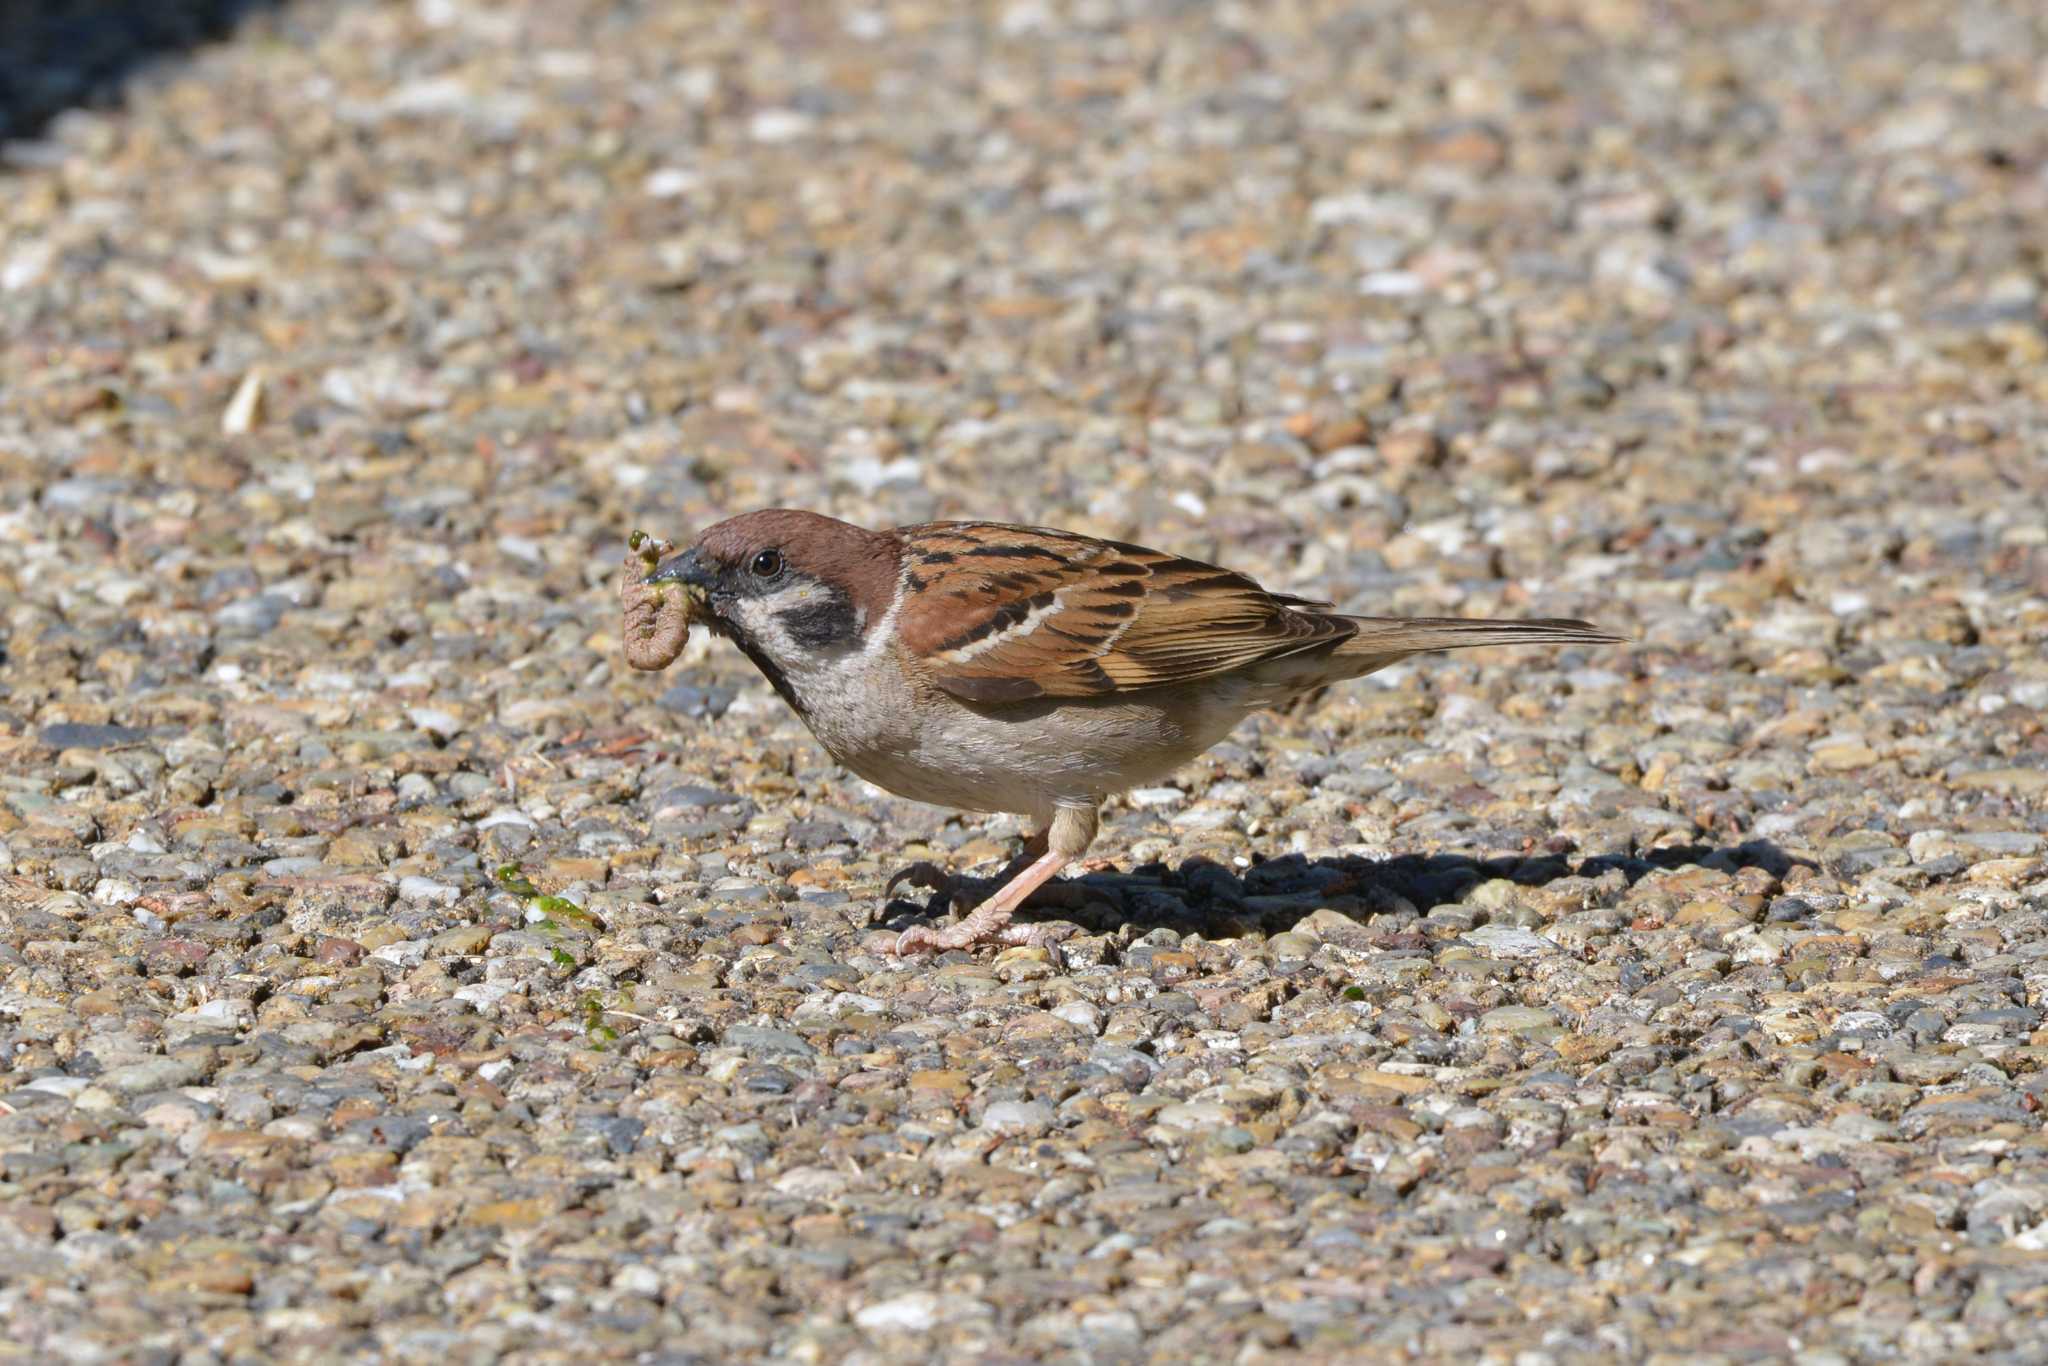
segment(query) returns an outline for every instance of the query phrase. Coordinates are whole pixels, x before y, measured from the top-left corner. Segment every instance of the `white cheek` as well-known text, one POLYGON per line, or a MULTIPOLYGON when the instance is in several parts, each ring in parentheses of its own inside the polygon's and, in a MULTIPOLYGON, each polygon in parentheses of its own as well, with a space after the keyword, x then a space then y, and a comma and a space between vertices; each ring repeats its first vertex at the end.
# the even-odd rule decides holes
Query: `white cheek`
POLYGON ((778 617, 783 594, 771 596, 741 599, 730 609, 739 626, 752 638, 773 655, 781 656, 789 650, 791 643, 778 617))
POLYGON ((781 616, 816 599, 824 591, 812 584, 791 584, 771 594, 738 600, 730 610, 738 623, 753 640, 786 670, 802 673, 808 666, 824 663, 840 652, 799 643, 791 638, 781 616))

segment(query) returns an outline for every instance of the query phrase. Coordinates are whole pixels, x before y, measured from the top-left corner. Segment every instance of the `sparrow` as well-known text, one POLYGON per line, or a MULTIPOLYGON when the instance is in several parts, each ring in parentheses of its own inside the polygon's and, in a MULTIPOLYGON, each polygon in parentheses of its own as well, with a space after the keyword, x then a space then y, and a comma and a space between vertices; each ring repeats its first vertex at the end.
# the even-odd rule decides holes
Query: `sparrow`
POLYGON ((1508 644, 1601 645, 1625 639, 1582 621, 1378 617, 1338 613, 1329 602, 1266 590, 1244 574, 1171 553, 1055 529, 976 521, 940 522, 875 531, 807 511, 765 508, 716 523, 680 553, 668 542, 632 533, 621 588, 626 659, 637 669, 662 669, 678 655, 693 622, 736 644, 839 764, 883 789, 913 800, 962 809, 1019 813, 1037 826, 1021 867, 989 898, 951 928, 910 927, 893 943, 896 953, 1051 940, 1045 929, 1012 926, 1013 914, 1036 889, 1084 855, 1097 834, 1099 809, 1109 796, 1162 779, 1222 739, 1252 711, 1280 707, 1425 651, 1508 644))

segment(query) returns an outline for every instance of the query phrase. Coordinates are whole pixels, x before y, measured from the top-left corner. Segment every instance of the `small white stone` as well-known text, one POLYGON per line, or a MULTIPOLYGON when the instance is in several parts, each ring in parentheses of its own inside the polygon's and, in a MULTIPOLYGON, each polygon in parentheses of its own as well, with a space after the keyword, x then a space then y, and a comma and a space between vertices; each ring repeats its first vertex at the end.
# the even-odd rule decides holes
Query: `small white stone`
POLYGON ((220 998, 202 1004, 172 1017, 173 1022, 194 1025, 205 1025, 238 1028, 246 1027, 253 1020, 253 1008, 247 1000, 220 998))
POLYGON ((453 993, 455 999, 467 1002, 481 1014, 493 1013, 502 1001, 517 989, 517 983, 509 981, 493 981, 466 985, 453 993))
POLYGON ((1423 293, 1427 287, 1423 278, 1413 272, 1401 270, 1387 270, 1369 273, 1360 280, 1359 293, 1374 297, 1408 297, 1423 293))
POLYGON ((402 878, 399 884, 400 896, 407 901, 428 902, 444 906, 453 906, 461 894, 457 887, 422 876, 410 875, 402 878))
POLYGON ((999 1133, 1038 1134, 1050 1127, 1054 1117, 1052 1107, 1044 1102, 999 1101, 986 1106, 981 1119, 981 1128, 999 1133))
POLYGON ((865 1307, 854 1314, 856 1324, 867 1331, 899 1331, 918 1332, 927 1331, 938 1322, 940 1298, 931 1292, 915 1291, 865 1307))
POLYGON ((31 239, 16 248, 0 268, 0 291, 12 292, 32 287, 42 280, 56 260, 57 248, 55 243, 47 239, 31 239))
POLYGON ((653 1268, 641 1265, 633 1265, 622 1268, 615 1274, 612 1288, 621 1293, 643 1298, 653 1298, 659 1296, 661 1289, 661 1278, 653 1268))
POLYGON ((369 956, 373 959, 389 963, 400 968, 409 969, 418 966, 424 961, 427 945, 425 940, 403 940, 387 944, 373 951, 369 956))
POLYGON ((100 879, 93 889, 92 898, 95 903, 105 906, 121 906, 130 904, 139 899, 140 891, 134 884, 123 879, 109 877, 100 879))
POLYGON ((1210 831, 1236 827, 1242 812, 1225 804, 1213 802, 1206 802, 1176 814, 1170 822, 1175 830, 1190 831, 1210 831))
POLYGON ((198 1113, 189 1106, 167 1101, 150 1107, 141 1114, 140 1118, 147 1127, 174 1135, 181 1134, 198 1120, 198 1113))
POLYGON ((643 192, 651 198, 666 199, 683 197, 701 187, 703 177, 696 172, 677 167, 664 167, 651 172, 643 182, 643 192))
POLYGON ((863 456, 844 461, 834 472, 865 494, 871 496, 885 487, 894 486, 912 487, 918 484, 922 477, 922 464, 913 457, 905 456, 886 462, 871 456, 863 456))
POLYGON ((512 558, 531 564, 540 565, 545 557, 538 542, 528 537, 507 534, 497 538, 496 545, 499 550, 512 558))
POLYGON ((502 825, 522 825, 530 829, 538 829, 536 819, 513 807, 499 807, 477 822, 477 830, 484 831, 502 825))
POLYGON ((137 577, 124 575, 113 575, 101 580, 94 589, 94 596, 105 605, 123 608, 133 601, 148 594, 153 587, 148 581, 137 577))
POLYGON ((808 1200, 824 1200, 842 1194, 848 1184, 847 1174, 828 1167, 816 1166, 798 1166, 783 1173, 772 1182, 774 1191, 780 1194, 808 1200))
POLYGON ((1527 958, 1560 951, 1555 942, 1529 930, 1505 925, 1487 925, 1468 932, 1464 937, 1467 942, 1482 948, 1495 956, 1507 958, 1527 958))
POLYGON ((408 718, 416 728, 446 737, 453 737, 459 734, 466 728, 462 718, 454 712, 441 708, 417 707, 408 710, 408 718))
POLYGON ((1167 1106, 1160 1110, 1155 1117, 1155 1123, 1162 1129, 1183 1131, 1210 1131, 1227 1127, 1234 1121, 1231 1112, 1222 1104, 1211 1101, 1190 1101, 1167 1106))
POLYGON ((1078 1027, 1091 1036, 1099 1034, 1102 1026, 1102 1013, 1096 1006, 1086 1001, 1073 1001, 1054 1007, 1049 1013, 1078 1027))
MULTIPOLYGON (((231 437, 245 435, 254 427, 261 414, 264 374, 260 368, 251 368, 244 376, 223 413, 220 424, 223 435, 231 437)), ((228 258, 216 258, 216 264, 225 267, 228 258)), ((215 283, 229 283, 217 278, 215 283)))
POLYGON ((815 118, 800 111, 786 108, 770 108, 757 111, 749 122, 749 135, 757 142, 776 144, 793 141, 808 135, 815 127, 815 118))

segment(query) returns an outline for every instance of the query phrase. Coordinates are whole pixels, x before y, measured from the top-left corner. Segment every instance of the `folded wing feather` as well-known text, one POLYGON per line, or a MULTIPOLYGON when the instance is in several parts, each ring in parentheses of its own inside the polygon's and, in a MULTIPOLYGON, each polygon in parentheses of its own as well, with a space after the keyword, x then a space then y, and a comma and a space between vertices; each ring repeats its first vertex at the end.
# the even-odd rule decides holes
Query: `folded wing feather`
POLYGON ((1312 650, 1371 655, 1505 643, 1598 643, 1617 639, 1582 622, 1542 620, 1519 622, 1350 617, 1333 614, 1325 602, 1266 591, 1251 579, 1220 567, 1154 550, 1052 530, 967 523, 938 523, 901 529, 910 592, 896 630, 904 647, 924 657, 939 687, 971 701, 1002 702, 1047 697, 1087 697, 1181 683, 1312 650))

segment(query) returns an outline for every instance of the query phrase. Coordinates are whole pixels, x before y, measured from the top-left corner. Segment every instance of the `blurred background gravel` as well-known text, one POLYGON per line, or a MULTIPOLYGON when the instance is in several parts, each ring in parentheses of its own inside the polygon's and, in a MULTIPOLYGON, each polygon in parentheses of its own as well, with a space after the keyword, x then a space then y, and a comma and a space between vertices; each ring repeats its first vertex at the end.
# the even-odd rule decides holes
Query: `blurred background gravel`
POLYGON ((2048 259, 2048 18, 2023 3, 1277 3, 306 3, 0 6, 0 795, 0 1308, 24 1357, 77 1360, 1031 1359, 1918 1360, 2037 1360, 2048 1299, 2048 815, 2048 259), (698 642, 666 676, 622 668, 610 584, 629 527, 671 535, 772 502, 883 524, 958 515, 1046 522, 1211 557, 1364 612, 1583 615, 1636 636, 1635 647, 1426 659, 1253 724, 1175 781, 1112 806, 1101 850, 1122 870, 1082 882, 1065 967, 1032 949, 901 966, 859 948, 888 872, 920 856, 993 871, 1016 824, 907 805, 839 773, 735 653, 698 642))

